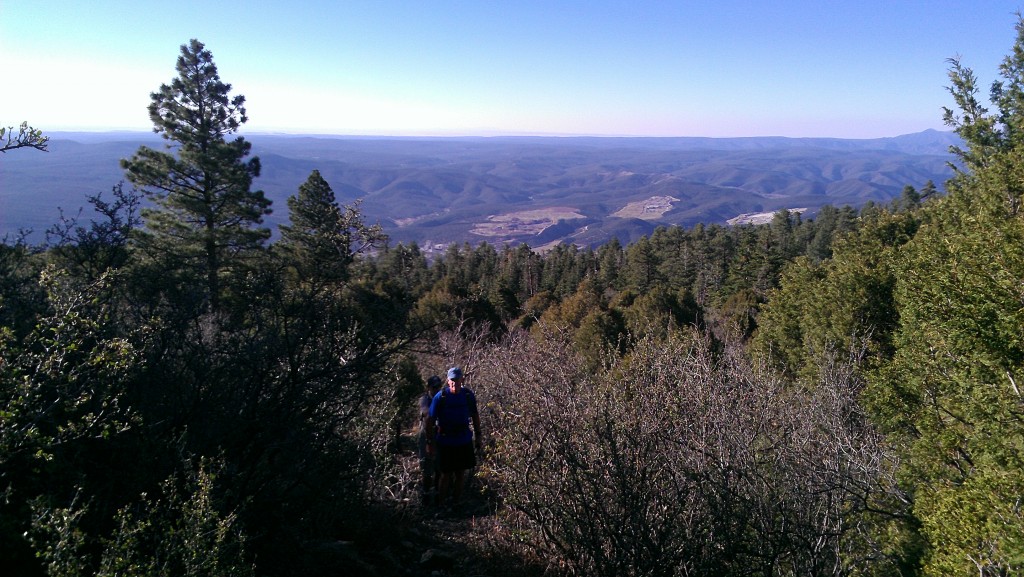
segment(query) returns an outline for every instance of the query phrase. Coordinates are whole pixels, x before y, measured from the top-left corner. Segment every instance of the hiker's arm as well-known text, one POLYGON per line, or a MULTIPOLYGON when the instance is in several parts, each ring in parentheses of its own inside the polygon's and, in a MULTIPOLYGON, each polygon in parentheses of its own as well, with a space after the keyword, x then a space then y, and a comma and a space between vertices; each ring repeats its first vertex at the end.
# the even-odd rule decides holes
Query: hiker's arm
POLYGON ((433 454, 436 436, 435 415, 435 400, 432 398, 428 406, 425 431, 426 443, 428 454, 433 454))
POLYGON ((425 439, 426 451, 427 455, 433 456, 435 450, 435 442, 436 436, 433 430, 434 427, 428 425, 425 439))
POLYGON ((482 433, 478 411, 474 410, 471 416, 474 429, 474 438, 477 448, 480 448, 482 441, 482 433))

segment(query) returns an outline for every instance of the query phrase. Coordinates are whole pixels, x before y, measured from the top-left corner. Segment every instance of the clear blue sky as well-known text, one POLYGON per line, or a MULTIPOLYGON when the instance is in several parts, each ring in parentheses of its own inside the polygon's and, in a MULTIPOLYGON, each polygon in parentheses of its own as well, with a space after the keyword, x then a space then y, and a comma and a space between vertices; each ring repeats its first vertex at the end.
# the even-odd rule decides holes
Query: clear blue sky
POLYGON ((273 131, 332 134, 563 134, 667 136, 825 136, 863 138, 898 135, 942 126, 941 107, 949 104, 946 58, 957 56, 977 73, 986 91, 1014 40, 1016 15, 1024 0, 763 0, 598 0, 576 1, 538 0, 297 0, 244 3, 209 0, 0 0, 0 125, 27 121, 44 130, 151 129, 146 110, 151 92, 172 79, 180 45, 196 37, 211 49, 223 80, 246 97, 249 119, 244 132, 273 131))

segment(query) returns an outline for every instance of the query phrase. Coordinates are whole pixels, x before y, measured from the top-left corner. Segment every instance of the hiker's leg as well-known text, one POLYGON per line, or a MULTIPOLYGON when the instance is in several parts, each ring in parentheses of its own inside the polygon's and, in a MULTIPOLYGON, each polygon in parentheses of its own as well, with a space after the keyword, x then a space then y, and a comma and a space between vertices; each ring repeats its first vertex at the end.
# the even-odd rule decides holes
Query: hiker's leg
POLYGON ((475 454, 473 444, 467 444, 459 447, 458 460, 455 467, 453 493, 453 498, 458 499, 462 494, 465 482, 466 472, 475 466, 475 454))
POLYGON ((432 492, 435 487, 434 480, 434 453, 428 445, 428 440, 425 434, 421 433, 418 437, 418 461, 420 472, 420 477, 421 499, 424 504, 429 504, 432 499, 432 492))
POLYGON ((436 500, 438 505, 442 504, 453 485, 453 474, 448 472, 442 472, 440 478, 436 500))
POLYGON ((446 478, 447 476, 449 456, 447 447, 438 444, 436 447, 434 467, 435 465, 436 493, 435 499, 437 506, 442 503, 449 485, 446 478))
POLYGON ((434 480, 435 479, 433 457, 428 456, 421 461, 422 485, 424 493, 428 493, 435 487, 434 480))
POLYGON ((465 471, 460 469, 453 474, 453 495, 452 497, 453 501, 458 501, 462 493, 465 477, 465 471))
POLYGON ((422 487, 422 503, 426 505, 432 504, 436 501, 435 493, 437 489, 436 484, 433 482, 434 478, 433 472, 427 470, 423 470, 422 487))

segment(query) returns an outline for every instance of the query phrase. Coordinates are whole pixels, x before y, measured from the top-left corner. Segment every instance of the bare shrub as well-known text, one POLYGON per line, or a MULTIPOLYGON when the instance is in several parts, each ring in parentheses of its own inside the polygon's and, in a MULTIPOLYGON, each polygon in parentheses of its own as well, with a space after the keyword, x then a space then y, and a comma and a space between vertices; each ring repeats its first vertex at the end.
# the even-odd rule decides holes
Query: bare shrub
POLYGON ((856 572, 849 556, 870 553, 870 546, 846 542, 864 535, 855 531, 871 495, 879 490, 880 470, 886 466, 875 438, 857 410, 852 373, 833 372, 817 391, 795 389, 747 364, 739 354, 714 355, 707 337, 695 331, 676 333, 663 342, 642 338, 625 358, 611 359, 610 368, 599 374, 589 373, 567 338, 551 333, 538 340, 516 333, 478 358, 475 387, 492 434, 487 480, 504 500, 506 518, 552 565, 568 573, 586 575, 844 575, 856 572))

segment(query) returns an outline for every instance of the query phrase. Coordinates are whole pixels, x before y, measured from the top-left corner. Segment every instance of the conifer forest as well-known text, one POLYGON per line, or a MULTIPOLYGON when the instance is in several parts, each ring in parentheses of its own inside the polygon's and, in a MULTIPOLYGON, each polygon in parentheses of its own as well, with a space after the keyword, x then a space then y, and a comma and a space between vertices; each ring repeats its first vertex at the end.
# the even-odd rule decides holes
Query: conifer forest
MULTIPOLYGON (((391 243, 385 229, 364 219, 358 204, 343 205, 316 169, 283 206, 273 206, 259 189, 260 162, 238 130, 247 121, 245 99, 220 77, 211 52, 197 39, 182 45, 168 83, 155 88, 147 111, 165 146, 143 147, 120 163, 125 179, 86 199, 103 218, 56 222, 42 245, 8 236, 0 247, 0 573, 24 577, 436 575, 721 576, 1006 576, 1024 573, 1024 19, 989 91, 964 62, 950 60, 946 123, 965 143, 954 150, 955 176, 946 183, 910 182, 892 203, 826 207, 810 217, 782 210, 764 225, 664 227, 626 246, 614 240, 594 248, 455 244, 429 260, 416 244, 391 243), (428 377, 462 366, 480 407, 484 443, 461 512, 439 511, 422 502, 414 444, 417 401, 428 377), (273 232, 262 223, 271 209, 288 213, 288 224, 273 232)), ((45 127, 0 130, 1 156, 37 154, 46 147, 45 127)))

